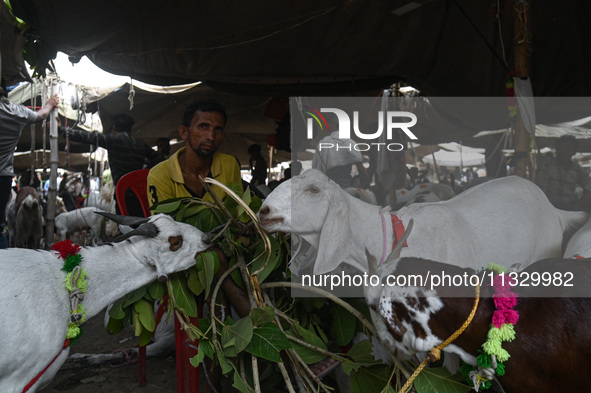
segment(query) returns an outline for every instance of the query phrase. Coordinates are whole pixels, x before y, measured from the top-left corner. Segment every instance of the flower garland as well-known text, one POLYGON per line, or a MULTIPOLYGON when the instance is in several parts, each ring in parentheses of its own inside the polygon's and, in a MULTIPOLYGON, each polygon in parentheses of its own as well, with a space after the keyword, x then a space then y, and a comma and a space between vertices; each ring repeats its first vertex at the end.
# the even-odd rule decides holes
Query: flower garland
POLYGON ((505 366, 501 363, 506 361, 510 358, 510 354, 502 347, 502 342, 511 341, 515 340, 515 335, 514 326, 517 322, 519 318, 518 312, 513 309, 517 303, 518 294, 511 291, 514 281, 510 276, 506 275, 507 271, 505 267, 490 263, 488 269, 497 273, 493 279, 493 287, 496 293, 492 296, 496 310, 493 314, 492 321, 487 340, 482 346, 483 350, 481 354, 477 358, 477 366, 473 366, 465 364, 462 367, 462 373, 477 393, 480 389, 489 389, 491 385, 491 381, 495 375, 503 376, 505 372, 505 366))
POLYGON ((71 340, 70 343, 80 338, 82 333, 80 326, 86 320, 86 311, 84 307, 81 303, 87 288, 86 273, 83 268, 79 266, 82 260, 82 256, 78 253, 81 247, 72 243, 70 239, 55 243, 50 249, 58 253, 58 258, 64 259, 64 267, 61 269, 68 273, 65 279, 65 286, 69 293, 70 301, 70 319, 66 335, 66 340, 71 340))

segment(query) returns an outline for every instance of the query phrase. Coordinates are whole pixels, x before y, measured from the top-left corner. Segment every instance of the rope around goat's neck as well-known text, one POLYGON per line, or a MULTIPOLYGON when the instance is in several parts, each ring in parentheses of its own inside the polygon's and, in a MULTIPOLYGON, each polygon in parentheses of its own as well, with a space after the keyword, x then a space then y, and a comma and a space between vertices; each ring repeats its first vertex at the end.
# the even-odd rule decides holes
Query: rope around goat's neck
POLYGON ((82 274, 82 270, 80 266, 76 266, 72 271, 70 277, 70 286, 72 287, 72 291, 69 292, 70 303, 70 307, 72 312, 77 312, 79 305, 84 299, 84 293, 77 285, 78 280, 82 274))
POLYGON ((403 386, 398 393, 406 393, 416 378, 426 366, 428 362, 433 362, 440 359, 442 349, 451 343, 461 334, 462 334, 472 321, 478 307, 480 298, 480 287, 478 284, 475 288, 475 298, 473 307, 469 315, 463 325, 452 334, 449 338, 439 345, 431 349, 427 356, 403 386))

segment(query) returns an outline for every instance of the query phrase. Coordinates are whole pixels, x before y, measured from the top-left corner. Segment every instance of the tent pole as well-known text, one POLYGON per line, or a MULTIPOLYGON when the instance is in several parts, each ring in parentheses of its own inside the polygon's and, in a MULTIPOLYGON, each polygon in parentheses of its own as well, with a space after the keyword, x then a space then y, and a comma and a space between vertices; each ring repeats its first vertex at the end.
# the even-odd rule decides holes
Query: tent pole
POLYGON ((441 179, 440 177, 438 165, 435 157, 434 152, 432 145, 429 145, 429 146, 433 160, 435 172, 436 172, 437 178, 438 183, 441 183, 441 179))
MULTIPOLYGON (((514 42, 516 78, 528 78, 530 70, 529 53, 530 38, 529 17, 529 9, 530 3, 526 0, 512 0, 514 16, 514 29, 515 33, 514 42)), ((525 128, 518 109, 515 126, 514 141, 514 158, 515 170, 514 174, 528 179, 527 168, 527 164, 529 157, 529 135, 525 128)))
MULTIPOLYGON (((54 108, 49 116, 50 124, 50 130, 49 134, 50 144, 50 173, 48 193, 47 210, 46 237, 46 247, 51 246, 54 242, 56 206, 57 186, 58 158, 58 126, 56 117, 58 109, 54 108)), ((54 78, 49 78, 51 85, 51 95, 57 94, 57 84, 54 83, 54 78)))

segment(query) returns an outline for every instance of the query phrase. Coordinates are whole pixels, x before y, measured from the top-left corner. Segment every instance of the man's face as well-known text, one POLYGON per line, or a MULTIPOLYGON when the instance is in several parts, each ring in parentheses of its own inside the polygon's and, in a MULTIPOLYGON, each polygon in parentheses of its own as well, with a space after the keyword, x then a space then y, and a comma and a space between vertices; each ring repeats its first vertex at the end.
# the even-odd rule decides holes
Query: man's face
POLYGON ((189 127, 183 125, 179 126, 179 133, 182 139, 186 141, 189 148, 193 150, 199 157, 206 158, 211 158, 223 142, 225 138, 224 130, 225 124, 223 115, 216 112, 206 112, 196 111, 189 127))

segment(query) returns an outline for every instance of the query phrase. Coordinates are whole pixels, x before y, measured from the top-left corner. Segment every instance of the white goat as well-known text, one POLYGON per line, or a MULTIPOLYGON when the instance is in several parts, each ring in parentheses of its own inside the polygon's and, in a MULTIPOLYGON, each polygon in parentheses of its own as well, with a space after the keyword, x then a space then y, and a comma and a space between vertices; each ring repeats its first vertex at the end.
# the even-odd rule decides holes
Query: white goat
POLYGON ((96 207, 85 207, 83 208, 77 209, 64 213, 59 214, 55 219, 55 226, 56 232, 59 236, 60 240, 65 240, 69 234, 84 230, 91 230, 93 235, 92 242, 95 244, 102 242, 102 238, 104 233, 105 219, 102 215, 96 214, 94 212, 104 212, 96 207))
POLYGON ((346 192, 354 197, 363 201, 370 204, 377 205, 377 199, 375 195, 371 190, 367 189, 357 188, 353 187, 349 187, 344 189, 345 191, 346 192))
POLYGON ((409 190, 403 189, 396 190, 396 205, 401 207, 408 204, 420 202, 432 202, 446 200, 450 199, 455 196, 455 193, 451 187, 442 183, 422 183, 416 185, 409 190), (420 200, 416 199, 421 195, 425 196, 420 200))
POLYGON ((14 238, 10 241, 15 247, 37 249, 43 236, 43 227, 44 223, 43 216, 43 209, 38 195, 35 189, 29 186, 25 186, 20 189, 16 195, 16 200, 14 206, 14 221, 15 229, 14 238))
MULTIPOLYGON (((511 176, 484 183, 446 201, 408 205, 395 213, 406 227, 410 219, 414 219, 414 229, 408 240, 408 247, 402 248, 401 257, 411 256, 451 263, 460 267, 482 268, 493 262, 509 267, 518 262, 522 268, 534 261, 548 257, 560 257, 564 231, 583 224, 586 213, 561 211, 551 205, 543 192, 533 183, 522 178, 511 176)), ((313 266, 313 274, 323 274, 332 271, 343 262, 362 272, 368 271, 365 249, 380 261, 384 259, 385 251, 390 251, 394 241, 393 230, 389 215, 376 206, 365 203, 349 195, 320 171, 310 170, 278 186, 264 202, 259 212, 261 224, 268 231, 291 232, 298 245, 292 257, 292 268, 296 273, 313 266)))
POLYGON ((570 239, 564 253, 564 258, 573 258, 577 257, 591 258, 591 217, 570 239))
MULTIPOLYGON (((4 315, 14 315, 16 318, 3 318, 0 322, 0 349, 0 391, 4 393, 22 392, 24 387, 49 365, 38 381, 33 384, 28 392, 33 392, 50 382, 66 359, 70 348, 63 348, 70 317, 70 299, 64 284, 66 273, 61 269, 64 263, 53 251, 9 249, 0 251, 0 258, 4 263, 0 264, 0 309, 4 315)), ((156 279, 165 280, 168 274, 188 269, 195 264, 195 256, 210 246, 209 239, 200 231, 192 226, 176 222, 168 216, 160 214, 148 218, 135 220, 135 224, 142 224, 136 229, 120 238, 121 243, 82 248, 79 253, 83 257, 81 264, 88 276, 88 286, 83 302, 88 318, 92 318, 107 306, 131 291, 146 285, 156 279)), ((110 216, 121 223, 131 225, 131 217, 110 216)))

